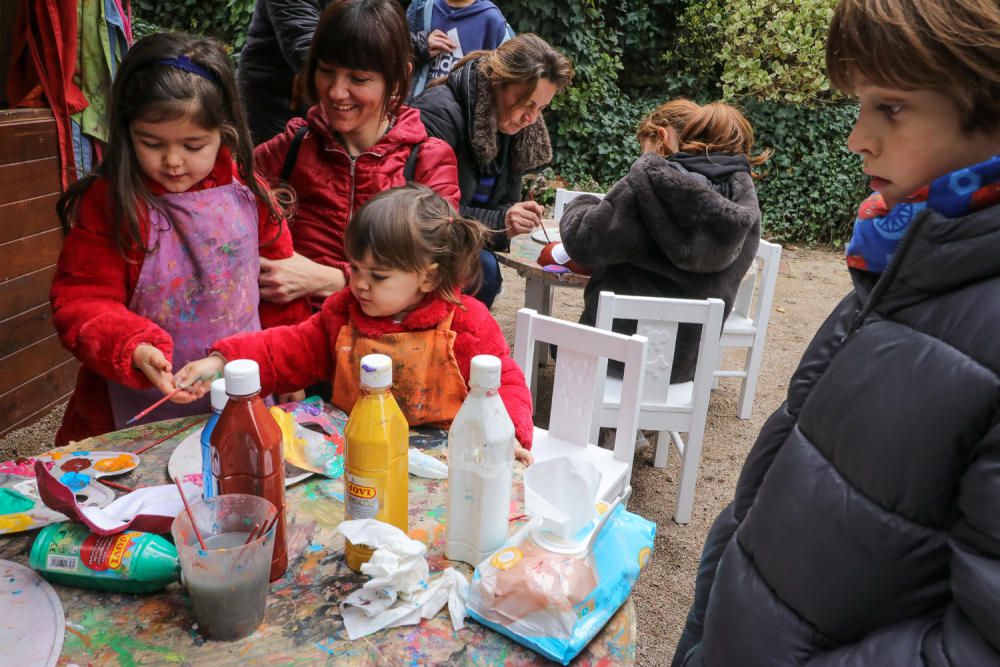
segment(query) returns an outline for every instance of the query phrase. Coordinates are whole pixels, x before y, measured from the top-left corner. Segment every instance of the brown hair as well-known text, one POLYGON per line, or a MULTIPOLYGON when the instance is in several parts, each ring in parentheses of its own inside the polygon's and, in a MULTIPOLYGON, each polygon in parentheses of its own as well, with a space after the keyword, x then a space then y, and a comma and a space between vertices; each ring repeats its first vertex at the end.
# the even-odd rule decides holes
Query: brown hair
POLYGON ((732 153, 745 155, 753 168, 760 165, 771 157, 772 151, 767 150, 757 155, 751 155, 755 137, 753 127, 738 108, 722 102, 714 102, 701 106, 683 97, 662 104, 642 120, 638 126, 637 137, 640 141, 647 136, 656 136, 658 128, 671 128, 678 133, 678 150, 687 153, 732 153))
MULTIPOLYGON (((523 33, 505 42, 492 51, 474 51, 463 58, 452 67, 454 71, 470 60, 480 59, 480 72, 487 76, 494 88, 513 84, 528 83, 528 89, 517 103, 522 104, 531 98, 540 79, 544 79, 553 83, 559 93, 571 85, 574 74, 574 69, 569 58, 551 46, 543 38, 531 33, 523 33)), ((438 85, 446 79, 442 78, 434 81, 431 85, 438 85)))
POLYGON ((460 304, 455 291, 464 288, 477 290, 482 280, 479 254, 484 245, 486 228, 478 221, 461 217, 455 213, 450 204, 428 187, 414 183, 382 192, 365 203, 353 216, 345 234, 345 251, 348 258, 359 261, 369 254, 374 262, 381 266, 409 272, 423 271, 432 263, 437 263, 435 295, 446 301, 460 304))
POLYGON ((306 90, 309 98, 314 104, 319 100, 314 79, 319 62, 354 70, 377 72, 383 76, 386 85, 383 101, 383 114, 395 116, 406 97, 409 84, 409 66, 412 54, 409 32, 401 5, 394 0, 338 0, 326 8, 321 15, 311 45, 304 73, 306 90))
POLYGON ((663 103, 651 112, 640 121, 636 133, 636 138, 640 143, 646 138, 654 138, 658 136, 658 129, 663 128, 673 129, 679 136, 684 128, 701 108, 697 103, 685 98, 679 98, 663 103))
POLYGON ((57 212, 64 228, 68 232, 80 199, 97 177, 108 179, 112 224, 117 245, 126 257, 136 247, 147 251, 140 227, 139 203, 157 208, 156 201, 146 186, 132 146, 130 126, 133 121, 140 120, 153 123, 188 118, 205 130, 219 130, 222 143, 229 149, 236 162, 238 175, 259 200, 267 202, 278 236, 281 221, 289 212, 283 204, 291 199, 282 189, 270 190, 253 172, 253 147, 243 107, 238 94, 231 62, 221 43, 214 39, 168 32, 150 35, 136 42, 125 54, 112 85, 108 116, 109 140, 105 154, 95 173, 79 180, 68 188, 57 203, 57 212), (209 78, 160 61, 185 57, 210 76, 209 78))
POLYGON ((846 92, 854 92, 858 74, 878 85, 905 90, 928 89, 938 91, 952 98, 958 106, 963 129, 968 132, 993 128, 1000 113, 1000 5, 994 0, 841 0, 835 8, 826 45, 827 74, 834 86, 846 92))

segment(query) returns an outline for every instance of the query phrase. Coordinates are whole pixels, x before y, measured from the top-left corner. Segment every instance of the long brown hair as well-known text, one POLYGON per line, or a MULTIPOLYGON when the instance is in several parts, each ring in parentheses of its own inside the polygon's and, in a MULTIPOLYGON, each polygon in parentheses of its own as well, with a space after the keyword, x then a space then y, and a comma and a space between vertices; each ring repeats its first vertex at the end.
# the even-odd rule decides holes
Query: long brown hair
POLYGON ((156 122, 187 118, 205 130, 219 130, 222 142, 234 157, 239 175, 254 194, 268 204, 277 235, 285 213, 272 192, 255 176, 253 168, 253 148, 243 107, 239 98, 231 63, 221 43, 213 39, 168 32, 151 35, 140 40, 124 55, 112 87, 109 114, 109 141, 105 155, 94 174, 82 178, 68 188, 57 203, 57 213, 67 233, 75 217, 79 200, 97 177, 109 180, 109 203, 115 239, 120 250, 127 256, 137 247, 147 251, 140 225, 140 206, 157 207, 155 199, 146 186, 132 146, 130 126, 134 120, 156 122), (184 57, 208 74, 210 78, 159 61, 184 57))
MULTIPOLYGON (((531 33, 523 33, 505 42, 492 51, 474 51, 457 62, 453 67, 453 72, 470 60, 480 59, 480 70, 490 81, 494 89, 512 84, 528 83, 527 91, 517 103, 521 104, 531 98, 540 79, 544 79, 554 84, 559 92, 570 86, 575 72, 569 58, 551 46, 543 38, 531 33)), ((446 79, 440 78, 430 84, 440 85, 446 79)))
POLYGON ((383 102, 383 114, 396 115, 408 93, 409 79, 409 66, 412 54, 409 32, 402 8, 396 0, 339 0, 326 8, 322 13, 313 38, 303 75, 306 91, 311 102, 316 103, 318 99, 315 81, 316 70, 320 62, 353 70, 380 72, 386 84, 383 102))
POLYGON ((954 100, 959 109, 963 129, 969 132, 994 129, 1000 112, 1000 5, 994 0, 841 0, 835 8, 826 44, 826 65, 828 77, 835 87, 850 93, 856 89, 856 77, 860 75, 877 85, 905 90, 928 89, 939 91, 954 100))
POLYGON ((460 303, 455 291, 463 288, 477 291, 482 279, 479 254, 484 245, 486 229, 480 222, 457 215, 449 203, 428 187, 414 183, 381 192, 360 207, 351 220, 345 234, 345 253, 350 258, 359 262, 369 255, 378 266, 410 272, 420 272, 437 263, 435 296, 452 303, 460 303))

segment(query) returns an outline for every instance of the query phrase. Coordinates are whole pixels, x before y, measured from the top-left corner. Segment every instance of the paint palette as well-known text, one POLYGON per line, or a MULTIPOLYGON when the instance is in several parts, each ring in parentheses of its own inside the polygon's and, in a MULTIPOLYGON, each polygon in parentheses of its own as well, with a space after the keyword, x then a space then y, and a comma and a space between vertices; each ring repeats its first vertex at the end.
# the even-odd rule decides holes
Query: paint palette
POLYGON ((56 665, 64 642, 66 620, 62 605, 54 589, 33 570, 11 561, 0 560, 0 598, 3 602, 4 613, 0 619, 0 643, 4 648, 5 665, 34 665, 47 667, 56 665))
POLYGON ((544 245, 546 245, 551 242, 560 242, 561 240, 559 228, 557 227, 546 227, 544 230, 540 228, 533 230, 530 234, 530 238, 537 243, 544 245))
POLYGON ((39 496, 34 468, 36 461, 40 461, 65 485, 73 491, 81 505, 103 507, 115 499, 115 494, 96 480, 101 477, 126 473, 138 467, 139 457, 129 452, 57 452, 0 463, 0 535, 36 529, 52 523, 66 520, 66 516, 45 506, 39 496))

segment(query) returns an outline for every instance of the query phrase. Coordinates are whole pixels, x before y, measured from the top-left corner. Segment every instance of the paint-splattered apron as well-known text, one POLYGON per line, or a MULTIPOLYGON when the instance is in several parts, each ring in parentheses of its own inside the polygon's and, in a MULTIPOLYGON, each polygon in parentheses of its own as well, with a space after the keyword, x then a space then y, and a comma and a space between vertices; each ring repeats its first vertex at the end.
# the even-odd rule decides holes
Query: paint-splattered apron
POLYGON ((366 354, 386 354, 393 360, 393 395, 410 425, 431 424, 448 427, 469 392, 459 369, 453 350, 456 333, 450 329, 453 311, 433 329, 386 334, 373 338, 362 336, 353 325, 349 324, 341 328, 336 341, 336 368, 334 377, 332 403, 349 413, 360 394, 360 361, 366 354))
MULTIPOLYGON (((258 209, 252 192, 240 182, 195 192, 163 194, 156 201, 167 215, 151 207, 149 247, 129 306, 130 310, 155 322, 174 339, 172 366, 175 373, 190 361, 204 357, 214 341, 232 334, 260 330, 258 281, 259 270, 258 209)), ((108 385, 116 428, 122 428, 127 420, 162 396, 158 389, 137 390, 109 381, 108 385)), ((140 423, 211 412, 208 395, 186 406, 168 402, 143 419, 140 423)))

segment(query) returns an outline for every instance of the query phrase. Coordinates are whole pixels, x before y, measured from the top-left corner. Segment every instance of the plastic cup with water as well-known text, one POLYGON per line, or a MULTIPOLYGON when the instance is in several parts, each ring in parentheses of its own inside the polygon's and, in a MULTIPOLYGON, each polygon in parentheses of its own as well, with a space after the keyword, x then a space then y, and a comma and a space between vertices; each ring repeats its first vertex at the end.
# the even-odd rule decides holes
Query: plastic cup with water
POLYGON ((202 550, 186 510, 173 521, 171 530, 179 555, 183 582, 191 599, 193 614, 201 634, 212 640, 233 640, 247 636, 254 632, 263 620, 276 532, 274 528, 247 543, 247 539, 255 526, 268 527, 277 513, 271 502, 261 497, 241 494, 225 494, 193 502, 189 508, 207 548, 202 550))

